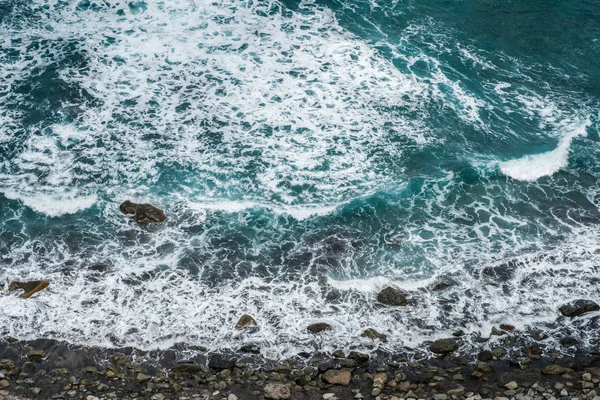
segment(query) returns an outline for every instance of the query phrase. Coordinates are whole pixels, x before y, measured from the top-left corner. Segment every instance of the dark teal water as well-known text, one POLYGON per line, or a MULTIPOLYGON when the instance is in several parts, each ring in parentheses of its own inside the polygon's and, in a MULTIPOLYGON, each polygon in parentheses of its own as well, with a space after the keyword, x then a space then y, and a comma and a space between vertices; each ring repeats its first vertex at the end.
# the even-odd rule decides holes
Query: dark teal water
POLYGON ((256 342, 272 356, 312 348, 313 337, 304 330, 310 322, 329 321, 335 329, 318 340, 323 348, 371 348, 378 345, 358 337, 370 326, 389 335, 391 348, 410 347, 457 330, 487 336, 494 324, 511 323, 520 329, 545 328, 554 340, 567 332, 590 344, 599 338, 588 328, 596 317, 564 322, 556 308, 574 298, 600 299, 598 287, 600 199, 599 128, 600 92, 600 11, 593 1, 246 1, 82 2, 0 1, 0 280, 50 279, 52 286, 27 303, 12 295, 0 296, 2 333, 22 338, 47 337, 107 345, 164 346, 183 341, 218 349, 256 342), (138 227, 119 212, 118 205, 126 199, 156 204, 170 217, 166 225, 138 227), (398 310, 376 306, 376 291, 390 284, 411 291, 412 305, 398 310), (234 332, 233 325, 244 312, 255 316, 261 329, 252 333, 234 332), (454 284, 440 293, 429 288, 442 278, 454 284))

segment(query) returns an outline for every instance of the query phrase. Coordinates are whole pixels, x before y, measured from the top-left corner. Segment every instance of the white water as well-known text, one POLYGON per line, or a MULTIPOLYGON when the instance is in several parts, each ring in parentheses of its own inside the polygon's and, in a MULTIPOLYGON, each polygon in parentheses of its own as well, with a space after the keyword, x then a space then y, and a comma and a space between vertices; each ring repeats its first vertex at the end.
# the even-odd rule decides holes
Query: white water
POLYGON ((568 164, 568 159, 572 140, 576 137, 586 135, 586 127, 590 124, 589 120, 584 124, 582 124, 565 135, 560 140, 555 150, 539 154, 525 156, 521 158, 499 163, 500 170, 506 175, 518 180, 527 181, 534 181, 544 176, 548 176, 552 175, 568 164))
MULTIPOLYGON (((576 297, 599 298, 598 289, 579 284, 597 276, 596 232, 581 225, 554 253, 576 255, 573 260, 539 261, 521 255, 542 244, 521 234, 528 221, 494 202, 499 189, 490 184, 481 196, 455 210, 444 201, 463 188, 454 173, 427 185, 407 203, 391 204, 389 208, 414 210, 414 217, 386 227, 388 236, 362 225, 360 234, 372 241, 385 236, 379 245, 353 243, 342 226, 330 225, 331 236, 308 243, 311 217, 330 216, 357 198, 406 184, 377 164, 371 155, 406 156, 398 138, 423 146, 444 141, 444 137, 434 137, 424 122, 393 111, 396 106, 417 114, 436 101, 453 110, 461 121, 484 135, 494 136, 481 116, 497 105, 484 101, 447 73, 433 57, 421 53, 417 58, 433 66, 431 78, 401 73, 368 44, 340 28, 331 11, 303 1, 304 14, 272 12, 277 2, 234 3, 235 7, 209 1, 149 3, 147 12, 119 17, 112 9, 89 13, 42 1, 50 6, 37 31, 21 34, 23 56, 5 69, 11 73, 0 85, 15 85, 36 67, 43 68, 58 60, 61 51, 26 52, 28 45, 41 37, 50 41, 75 40, 89 59, 88 71, 65 66, 60 78, 87 91, 99 104, 65 104, 65 110, 78 113, 77 122, 37 126, 2 178, 4 194, 43 215, 55 217, 76 213, 97 203, 104 225, 75 227, 96 240, 92 252, 65 236, 24 237, 11 250, 12 261, 0 270, 0 279, 50 279, 50 288, 26 302, 12 294, 0 296, 0 326, 4 333, 21 338, 52 337, 85 344, 130 345, 146 348, 165 347, 180 341, 217 348, 236 348, 245 342, 258 343, 268 355, 281 356, 312 349, 313 338, 304 328, 314 321, 327 321, 335 327, 320 340, 324 348, 371 348, 378 345, 358 337, 367 326, 389 335, 389 346, 419 346, 422 341, 448 335, 456 328, 487 335, 495 323, 511 323, 521 328, 555 320, 558 305, 576 297), (118 211, 118 203, 126 198, 159 204, 169 213, 169 222, 151 231, 132 225, 118 211), (257 209, 307 223, 307 236, 299 238, 269 222, 247 247, 235 243, 237 233, 256 228, 250 223, 257 209), (525 263, 503 287, 481 284, 480 269, 516 255, 525 263), (377 291, 390 283, 411 291, 416 305, 399 309, 377 307, 374 301, 377 291), (260 258, 280 242, 292 248, 291 254, 312 255, 292 266, 300 270, 288 275, 284 261, 260 258), (331 237, 350 249, 336 268, 318 263, 331 237), (261 330, 249 336, 232 328, 243 312, 256 316, 261 330), (445 274, 455 277, 458 285, 441 293, 420 291, 445 274), (430 265, 403 258, 401 248, 424 253, 430 265), (250 251, 256 260, 230 265, 234 251, 250 251), (231 228, 218 225, 211 216, 220 212, 231 214, 231 228), (188 171, 184 176, 161 176, 166 168, 162 163, 188 171), (109 263, 106 274, 91 272, 89 265, 109 263), (455 304, 451 312, 440 309, 443 299, 455 304), (217 286, 209 277, 229 273, 217 286), (152 194, 156 186, 175 195, 152 194), (315 280, 320 273, 328 277, 326 285, 315 280), (136 335, 125 335, 132 326, 140 329, 136 335), (340 295, 333 302, 327 292, 340 295)), ((507 109, 517 105, 532 118, 543 117, 552 127, 565 117, 554 101, 531 93, 519 94, 513 86, 493 82, 507 109)), ((0 142, 18 139, 20 115, 3 108, 0 142)), ((565 166, 571 139, 563 140, 550 160, 565 166)), ((470 63, 493 68, 483 57, 461 47, 460 54, 470 63)), ((515 173, 521 175, 546 163, 533 159, 515 173)), ((407 30, 407 40, 430 29, 426 26, 407 30)), ((540 225, 535 227, 550 237, 557 227, 540 225)), ((360 212, 386 213, 371 205, 360 212)), ((593 199, 595 188, 582 188, 593 199)))

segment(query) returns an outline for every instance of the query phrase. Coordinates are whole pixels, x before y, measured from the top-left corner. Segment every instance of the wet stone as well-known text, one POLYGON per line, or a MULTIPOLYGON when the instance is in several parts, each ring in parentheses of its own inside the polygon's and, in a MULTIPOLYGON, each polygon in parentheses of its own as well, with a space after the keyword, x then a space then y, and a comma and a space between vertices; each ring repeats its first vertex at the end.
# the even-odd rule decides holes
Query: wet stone
POLYGON ((257 324, 255 319, 251 316, 247 314, 243 314, 238 321, 235 326, 236 329, 240 329, 251 326, 256 326, 257 324))
POLYGON ((574 317, 582 315, 589 312, 596 311, 600 310, 600 306, 596 303, 590 300, 579 299, 571 303, 563 305, 559 309, 560 313, 564 316, 569 317, 574 317))
POLYGON ((323 375, 323 380, 328 383, 337 385, 341 385, 346 386, 350 384, 351 376, 351 372, 348 370, 327 370, 323 375))
POLYGON ((314 323, 316 324, 312 324, 307 327, 307 331, 313 334, 316 334, 331 330, 332 328, 330 324, 324 323, 314 323))
POLYGON ((378 340, 382 342, 383 343, 387 343, 387 336, 384 334, 380 333, 375 330, 371 328, 369 328, 364 331, 361 335, 361 337, 368 338, 374 340, 378 340))
POLYGON ((15 281, 11 282, 8 288, 9 291, 23 290, 25 292, 21 296, 21 298, 26 299, 30 298, 30 297, 48 287, 50 283, 44 280, 35 281, 23 282, 15 281))
POLYGON ((438 354, 445 354, 453 352, 457 350, 459 346, 458 341, 452 338, 448 338, 444 339, 439 339, 433 342, 429 347, 432 352, 438 354))
POLYGON ((541 372, 545 375, 561 375, 566 372, 567 372, 567 369, 561 366, 554 364, 553 365, 549 365, 543 368, 541 372))
POLYGON ((488 361, 492 360, 494 356, 492 352, 488 350, 483 350, 485 351, 481 351, 478 355, 478 359, 482 361, 488 361))
POLYGON ((408 302, 407 297, 407 293, 404 291, 396 288, 390 287, 386 287, 378 294, 377 299, 378 302, 386 305, 395 306, 405 306, 408 302))

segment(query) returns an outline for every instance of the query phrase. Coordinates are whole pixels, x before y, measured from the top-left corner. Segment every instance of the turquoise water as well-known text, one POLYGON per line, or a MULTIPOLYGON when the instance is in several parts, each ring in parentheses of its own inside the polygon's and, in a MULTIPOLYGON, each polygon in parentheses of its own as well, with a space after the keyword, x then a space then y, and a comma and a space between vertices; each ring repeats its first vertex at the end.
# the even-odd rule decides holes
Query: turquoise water
POLYGON ((317 340, 322 348, 408 348, 458 330, 487 336, 494 324, 511 323, 520 329, 543 328, 556 340, 566 331, 591 344, 599 339, 587 327, 595 318, 563 322, 556 310, 563 302, 582 297, 598 301, 600 170, 599 124, 600 96, 600 11, 593 1, 245 1, 73 2, 42 0, 0 2, 0 280, 50 279, 51 287, 27 303, 12 295, 0 296, 2 333, 22 338, 53 337, 80 343, 165 347, 181 341, 213 348, 237 348, 246 343, 258 343, 266 353, 277 356, 313 348, 315 338, 304 330, 310 322, 329 321, 335 328, 317 340), (117 206, 126 199, 156 204, 170 217, 165 225, 138 227, 120 213, 117 206), (391 283, 411 292, 412 304, 399 310, 375 305, 377 291, 391 283), (256 316, 260 330, 236 333, 232 326, 244 312, 256 316), (389 344, 377 344, 358 337, 369 326, 389 335, 389 344), (453 286, 439 293, 428 289, 440 279, 453 281, 453 286))

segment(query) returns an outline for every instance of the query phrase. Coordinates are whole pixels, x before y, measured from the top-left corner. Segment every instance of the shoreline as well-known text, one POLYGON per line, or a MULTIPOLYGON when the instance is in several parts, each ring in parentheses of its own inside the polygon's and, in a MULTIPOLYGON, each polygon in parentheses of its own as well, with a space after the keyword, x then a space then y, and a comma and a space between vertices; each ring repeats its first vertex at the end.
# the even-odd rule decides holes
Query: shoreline
POLYGON ((179 399, 315 399, 375 399, 379 400, 420 399, 446 400, 467 398, 473 400, 503 398, 521 400, 572 398, 594 399, 600 391, 600 351, 593 349, 579 349, 571 356, 560 354, 542 344, 523 347, 518 344, 499 350, 464 353, 451 345, 435 349, 441 353, 413 361, 401 354, 379 352, 370 355, 352 351, 347 354, 339 350, 331 354, 317 352, 280 360, 268 359, 260 355, 251 346, 240 352, 220 352, 208 353, 194 346, 178 345, 166 350, 144 351, 132 348, 109 348, 78 346, 56 340, 44 339, 23 341, 5 338, 0 340, 0 400, 37 399, 145 399, 156 400, 179 399))

